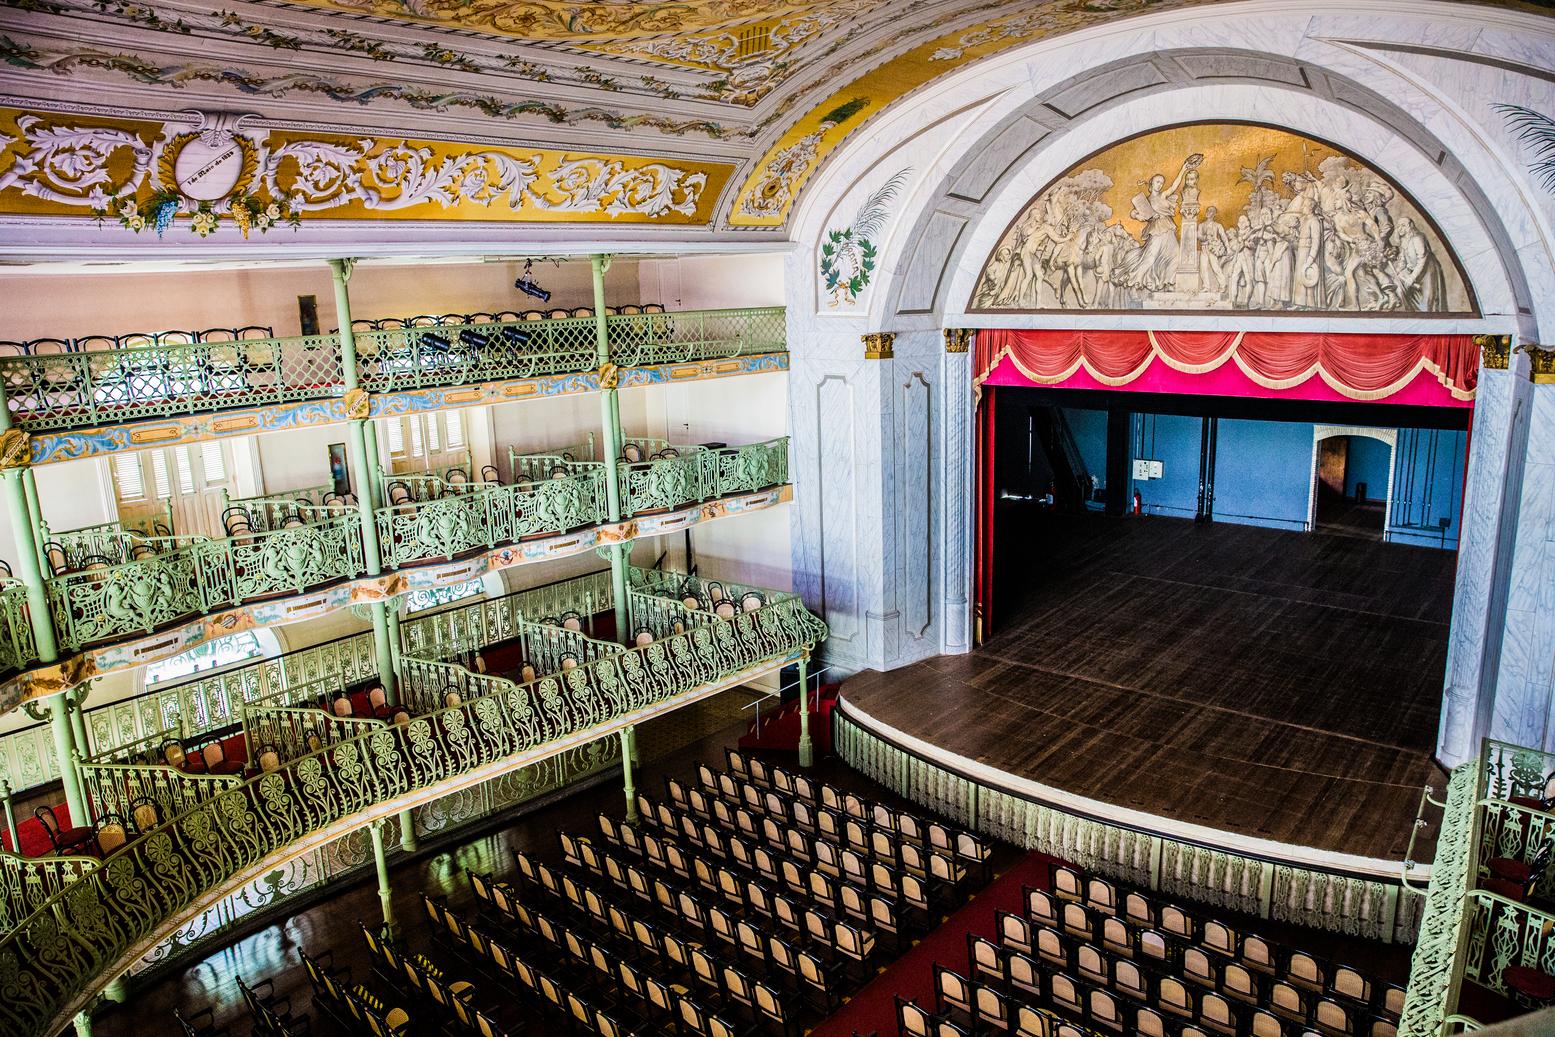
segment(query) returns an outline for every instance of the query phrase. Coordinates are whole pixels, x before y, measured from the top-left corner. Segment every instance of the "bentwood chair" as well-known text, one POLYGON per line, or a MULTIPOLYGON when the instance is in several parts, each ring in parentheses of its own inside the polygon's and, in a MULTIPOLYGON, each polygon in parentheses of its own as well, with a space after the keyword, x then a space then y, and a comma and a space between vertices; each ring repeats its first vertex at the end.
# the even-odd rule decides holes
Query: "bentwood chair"
POLYGON ((96 830, 90 826, 76 826, 68 828, 62 828, 55 814, 53 806, 41 805, 34 809, 34 815, 42 825, 56 853, 60 855, 87 853, 95 846, 96 830))

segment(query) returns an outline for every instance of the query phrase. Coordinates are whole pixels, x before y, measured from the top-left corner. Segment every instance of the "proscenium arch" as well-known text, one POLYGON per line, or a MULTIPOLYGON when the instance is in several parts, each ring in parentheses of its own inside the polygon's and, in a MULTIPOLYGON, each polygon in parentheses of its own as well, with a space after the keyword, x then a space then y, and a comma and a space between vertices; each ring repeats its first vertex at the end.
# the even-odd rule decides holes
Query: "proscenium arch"
MULTIPOLYGON (((889 273, 871 305, 871 322, 896 329, 941 327, 946 315, 960 312, 969 294, 958 282, 973 282, 982 257, 968 251, 989 216, 986 204, 1005 195, 1032 165, 1062 149, 1064 169, 1095 149, 1101 141, 1079 142, 1072 138, 1114 110, 1166 92, 1181 95, 1178 111, 1190 111, 1196 94, 1231 85, 1252 86, 1288 92, 1360 117, 1406 143, 1450 185, 1491 248, 1469 249, 1442 222, 1440 209, 1390 161, 1363 144, 1330 132, 1336 146, 1388 173, 1436 220, 1444 241, 1465 263, 1474 294, 1487 314, 1494 313, 1487 301, 1509 294, 1512 313, 1499 314, 1502 331, 1519 331, 1516 315, 1534 312, 1534 294, 1506 222, 1479 181, 1439 137, 1390 99, 1341 73, 1276 53, 1203 47, 1136 54, 1104 63, 1056 84, 1021 102, 976 138, 958 146, 963 155, 931 188, 921 186, 915 193, 920 202, 905 233, 893 234, 892 253, 881 265, 889 273), (1232 72, 1208 82, 1181 74, 1141 87, 1137 68, 1192 67, 1211 62, 1232 72), (1486 285, 1484 270, 1473 267, 1479 252, 1492 252, 1501 284, 1486 285), (1094 90, 1095 101, 1072 117, 1062 114, 1059 103, 1094 90)), ((1196 121, 1248 121, 1248 111, 1198 111, 1196 121)), ((1308 135, 1323 136, 1322 131, 1273 119, 1263 112, 1257 120, 1308 135)), ((1502 167, 1501 159, 1484 150, 1480 156, 1502 167)), ((1184 120, 1160 119, 1161 127, 1184 120)), ((1516 213, 1532 221, 1536 214, 1516 213)))

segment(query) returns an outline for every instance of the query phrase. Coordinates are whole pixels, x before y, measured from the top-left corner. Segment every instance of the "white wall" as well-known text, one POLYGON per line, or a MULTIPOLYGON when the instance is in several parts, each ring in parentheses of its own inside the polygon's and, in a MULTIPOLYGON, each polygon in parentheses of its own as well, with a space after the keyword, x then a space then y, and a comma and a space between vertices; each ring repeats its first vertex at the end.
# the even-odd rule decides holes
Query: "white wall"
POLYGON ((641 301, 661 303, 670 308, 699 309, 784 305, 784 264, 782 252, 760 254, 680 257, 664 260, 643 260, 638 265, 641 301))
MULTIPOLYGON (((300 334, 297 296, 316 296, 321 331, 337 327, 331 274, 324 264, 310 266, 79 275, 21 273, 0 275, 0 297, 9 301, 0 320, 0 341, 253 325, 270 326, 278 337, 300 334)), ((554 294, 545 304, 512 288, 524 265, 510 262, 406 265, 365 264, 357 267, 349 284, 353 316, 359 319, 496 310, 590 306, 593 300, 590 264, 571 260, 557 267, 547 263, 535 266, 534 279, 554 294)), ((639 277, 635 262, 614 263, 605 278, 608 305, 639 303, 639 277)))

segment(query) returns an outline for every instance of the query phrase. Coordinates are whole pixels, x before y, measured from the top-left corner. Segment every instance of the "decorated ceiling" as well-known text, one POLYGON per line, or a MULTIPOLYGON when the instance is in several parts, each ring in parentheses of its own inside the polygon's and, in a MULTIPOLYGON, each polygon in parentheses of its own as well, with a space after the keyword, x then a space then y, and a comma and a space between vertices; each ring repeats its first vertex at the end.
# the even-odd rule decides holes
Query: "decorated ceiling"
POLYGON ((783 232, 807 183, 845 140, 898 99, 971 62, 1028 43, 1143 14, 1211 4, 1217 0, 359 0, 236 0, 218 7, 195 0, 0 0, 0 218, 106 214, 105 226, 133 231, 135 219, 119 220, 125 198, 140 215, 148 203, 190 227, 203 210, 206 233, 232 221, 234 204, 288 222, 314 218, 692 224, 728 232, 783 232), (191 194, 173 166, 203 148, 227 157, 217 182, 231 187, 221 198, 191 194))

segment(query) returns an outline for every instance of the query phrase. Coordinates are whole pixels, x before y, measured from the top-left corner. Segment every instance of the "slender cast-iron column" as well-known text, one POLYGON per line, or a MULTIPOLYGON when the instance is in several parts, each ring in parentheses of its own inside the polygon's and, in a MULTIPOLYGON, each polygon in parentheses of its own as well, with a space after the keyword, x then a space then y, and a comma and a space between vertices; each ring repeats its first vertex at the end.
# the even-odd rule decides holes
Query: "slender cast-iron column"
POLYGON ((386 821, 380 819, 372 822, 368 826, 372 844, 378 881, 378 893, 380 898, 383 923, 392 932, 395 926, 392 905, 392 894, 389 877, 383 833, 386 821))
MULTIPOLYGON (((354 261, 349 259, 333 259, 328 261, 331 269, 340 339, 343 382, 345 387, 350 437, 348 456, 362 527, 364 565, 369 575, 378 575, 382 568, 374 512, 374 486, 368 446, 367 413, 351 413, 366 399, 360 390, 357 354, 347 285, 354 261)), ((386 605, 382 601, 371 603, 376 658, 385 695, 390 704, 398 702, 397 674, 392 654, 386 605)))
MULTIPOLYGON (((597 359, 600 375, 601 416, 608 516, 613 524, 622 519, 621 486, 618 462, 622 441, 616 370, 610 359, 608 324, 605 297, 604 275, 610 264, 609 256, 596 255, 591 258, 597 359)), ((624 644, 632 640, 627 618, 627 566, 630 550, 630 543, 616 543, 607 547, 611 568, 617 640, 624 644)))
POLYGON ((800 736, 798 746, 798 759, 801 767, 808 768, 813 765, 813 745, 810 733, 810 700, 808 684, 808 669, 809 653, 807 649, 797 662, 800 700, 800 736))
MULTIPOLYGON (((35 474, 30 466, 23 469, 23 485, 30 517, 33 546, 41 568, 47 573, 48 567, 44 543, 46 538, 35 474)), ((18 549, 23 546, 19 542, 18 549)))
POLYGON ((636 801, 633 760, 634 727, 622 728, 620 733, 622 761, 624 777, 624 792, 626 803, 626 816, 628 821, 635 823, 639 818, 636 801))

